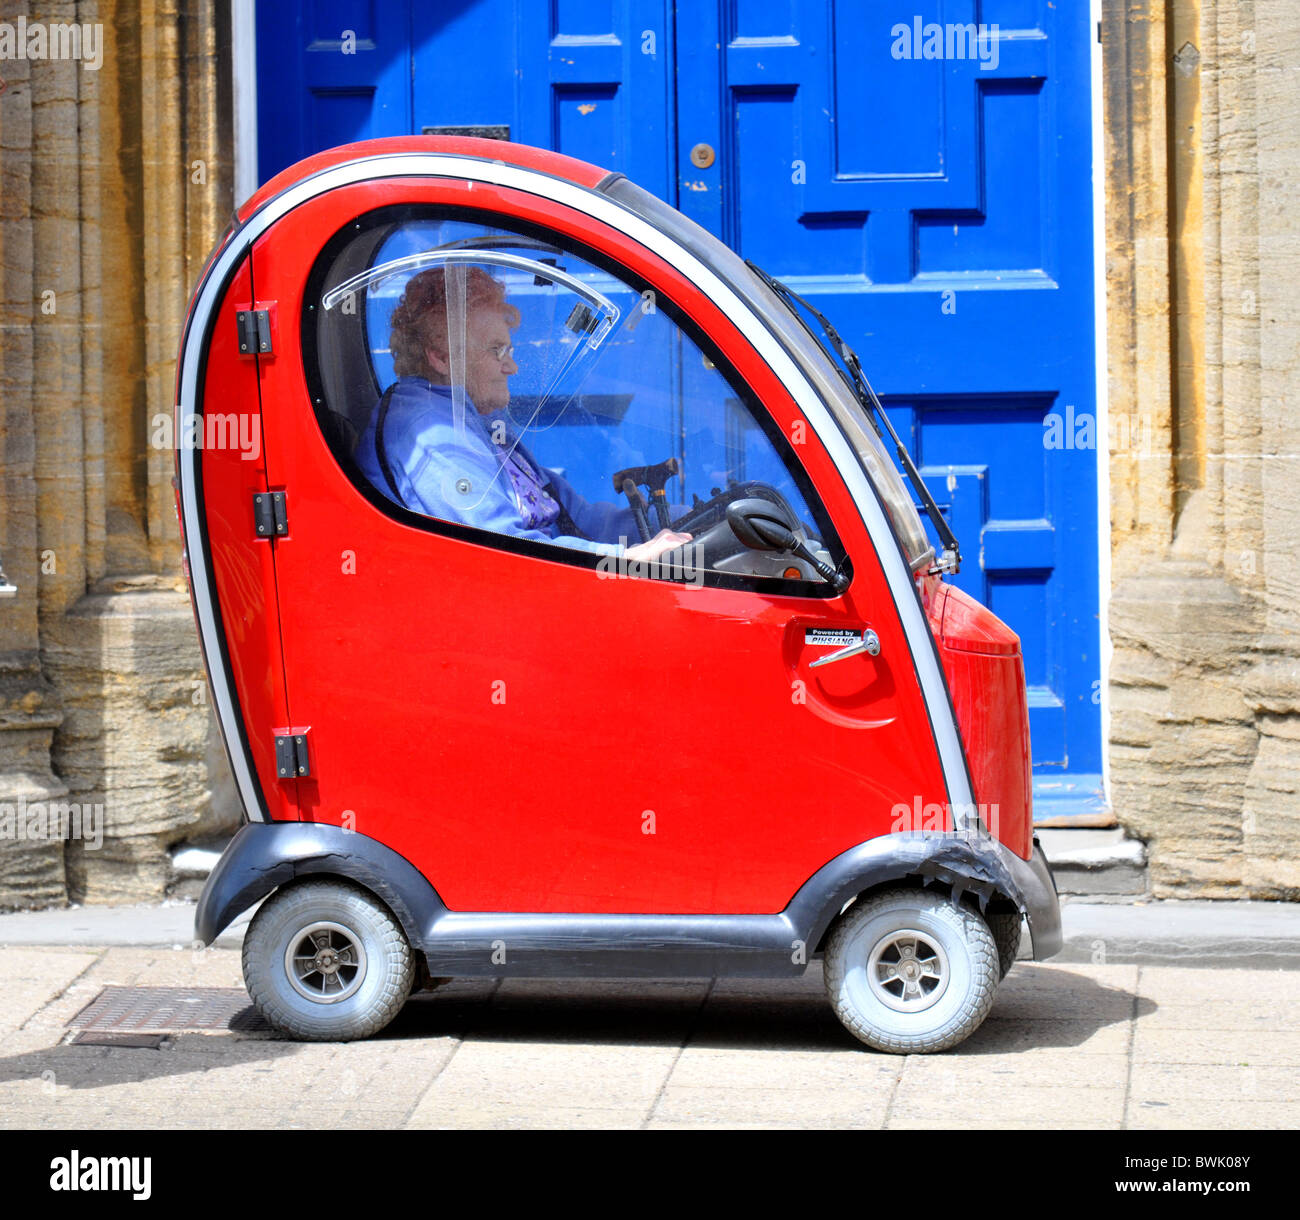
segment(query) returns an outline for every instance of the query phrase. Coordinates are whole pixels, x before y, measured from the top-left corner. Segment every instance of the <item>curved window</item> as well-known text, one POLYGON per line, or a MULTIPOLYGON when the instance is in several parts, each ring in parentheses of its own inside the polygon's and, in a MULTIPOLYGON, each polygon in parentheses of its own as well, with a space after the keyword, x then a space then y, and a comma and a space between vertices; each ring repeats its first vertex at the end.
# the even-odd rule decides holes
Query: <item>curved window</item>
POLYGON ((839 357, 832 356, 817 333, 735 253, 694 222, 622 175, 613 177, 600 191, 663 231, 704 262, 761 315, 811 380, 858 456, 879 497, 913 572, 930 564, 935 552, 900 472, 873 423, 863 409, 839 357))
POLYGON ((327 245, 311 275, 303 321, 306 371, 321 427, 336 457, 369 498, 408 522, 489 532, 555 558, 670 579, 778 588, 783 592, 830 596, 829 569, 845 566, 843 552, 791 448, 739 377, 673 306, 594 251, 559 244, 553 232, 483 223, 484 214, 429 208, 383 209, 352 222, 327 245), (776 552, 744 546, 727 519, 726 508, 735 500, 763 501, 787 521, 801 547, 776 552))

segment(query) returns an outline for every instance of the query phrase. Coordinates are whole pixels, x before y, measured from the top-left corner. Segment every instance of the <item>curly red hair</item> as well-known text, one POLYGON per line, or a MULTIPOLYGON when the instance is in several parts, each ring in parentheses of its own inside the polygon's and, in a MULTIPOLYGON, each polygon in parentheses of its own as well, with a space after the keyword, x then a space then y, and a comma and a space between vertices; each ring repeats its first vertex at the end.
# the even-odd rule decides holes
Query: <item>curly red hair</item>
POLYGON ((444 355, 449 352, 448 281, 455 301, 463 294, 465 318, 477 309, 496 309, 505 314, 507 323, 512 329, 520 324, 521 317, 518 308, 506 302, 504 285, 479 267, 454 264, 420 272, 409 280, 391 319, 390 348, 397 376, 421 376, 436 382, 442 379, 429 365, 426 353, 429 348, 444 355))

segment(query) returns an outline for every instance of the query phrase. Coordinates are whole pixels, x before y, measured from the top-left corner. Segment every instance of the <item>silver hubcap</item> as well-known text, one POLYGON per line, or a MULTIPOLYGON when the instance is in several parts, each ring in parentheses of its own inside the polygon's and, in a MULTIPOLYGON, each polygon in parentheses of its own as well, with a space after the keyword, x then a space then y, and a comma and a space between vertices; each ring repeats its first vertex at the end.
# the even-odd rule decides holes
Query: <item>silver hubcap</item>
POLYGON ((303 997, 317 1003, 336 1003, 354 994, 364 980, 367 968, 366 954, 359 937, 349 928, 334 922, 320 921, 303 928, 290 939, 285 958, 286 975, 294 989, 303 997))
POLYGON ((894 1011, 909 1013, 924 1011, 939 1001, 950 981, 951 973, 947 956, 938 941, 928 934, 914 929, 904 929, 890 933, 877 942, 869 957, 866 973, 872 992, 879 1001, 894 1011))

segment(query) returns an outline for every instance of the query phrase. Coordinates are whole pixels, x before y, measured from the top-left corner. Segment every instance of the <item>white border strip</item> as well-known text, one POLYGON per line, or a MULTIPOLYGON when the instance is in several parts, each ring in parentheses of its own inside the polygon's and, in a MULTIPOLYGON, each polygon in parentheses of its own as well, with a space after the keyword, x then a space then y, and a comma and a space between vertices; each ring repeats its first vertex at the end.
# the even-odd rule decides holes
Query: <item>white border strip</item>
POLYGON ((241 207, 258 189, 257 86, 255 0, 232 0, 231 12, 234 164, 234 195, 236 206, 241 207))
MULTIPOLYGON (((701 262, 667 235, 620 205, 590 189, 517 166, 433 153, 408 153, 364 158, 327 169, 284 190, 252 215, 211 270, 196 303, 182 354, 179 436, 187 435, 198 397, 200 342, 224 293, 227 278, 248 253, 254 241, 287 213, 309 200, 341 186, 388 177, 440 177, 486 182, 542 197, 588 215, 627 236, 671 264, 723 312, 780 378, 834 461, 849 488, 883 566, 905 631, 935 736, 952 810, 974 806, 960 737, 934 643, 910 573, 861 462, 811 384, 752 309, 701 262)), ((225 666, 211 663, 225 655, 213 613, 214 593, 207 583, 208 558, 197 494, 198 447, 181 452, 181 496, 197 614, 204 641, 218 714, 228 743, 241 741, 231 691, 227 688, 225 666)), ((229 750, 248 817, 262 821, 256 783, 243 750, 229 750)))
POLYGON ((1102 17, 1100 0, 1091 0, 1092 165, 1094 269, 1095 372, 1098 529, 1099 693, 1103 796, 1108 807, 1114 808, 1111 793, 1109 673, 1114 652, 1109 632, 1109 605, 1111 593, 1111 554, 1107 304, 1106 295, 1105 177, 1103 47, 1096 33, 1102 17))

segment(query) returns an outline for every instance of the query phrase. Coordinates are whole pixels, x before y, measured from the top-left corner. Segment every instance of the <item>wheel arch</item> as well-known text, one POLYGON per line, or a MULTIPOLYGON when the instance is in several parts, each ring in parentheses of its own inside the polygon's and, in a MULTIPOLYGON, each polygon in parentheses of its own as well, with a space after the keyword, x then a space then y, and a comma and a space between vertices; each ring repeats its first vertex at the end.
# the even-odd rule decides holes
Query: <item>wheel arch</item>
POLYGON ((948 881, 938 880, 914 872, 899 877, 875 882, 857 894, 827 922, 813 951, 814 956, 822 955, 826 943, 838 922, 860 903, 889 888, 911 888, 924 893, 945 895, 960 905, 965 906, 985 917, 1002 913, 1025 914, 1015 900, 999 890, 982 902, 980 896, 971 890, 959 890, 948 881))
MULTIPOLYGON (((849 850, 822 867, 799 891, 786 910, 793 923, 807 934, 803 937, 812 954, 821 953, 832 927, 851 906, 888 886, 902 884, 946 893, 957 902, 973 906, 979 913, 1010 908, 1029 913, 1032 921, 1037 913, 1050 926, 1052 912, 1034 912, 1015 861, 998 841, 981 834, 958 835, 926 832, 882 836, 849 850)), ((1058 937, 1060 916, 1053 903, 1058 937)))
POLYGON ((207 946, 238 916, 267 895, 298 880, 332 878, 357 885, 383 904, 402 928, 413 951, 421 950, 427 930, 446 909, 435 890, 411 863, 390 848, 369 837, 328 824, 271 822, 247 824, 239 831, 208 878, 195 910, 195 940, 207 946))

